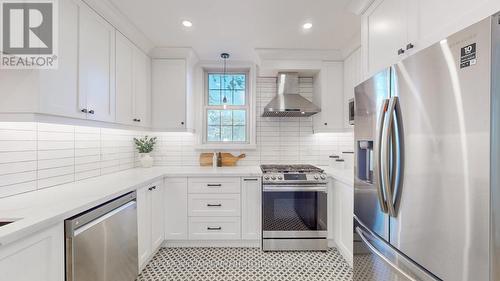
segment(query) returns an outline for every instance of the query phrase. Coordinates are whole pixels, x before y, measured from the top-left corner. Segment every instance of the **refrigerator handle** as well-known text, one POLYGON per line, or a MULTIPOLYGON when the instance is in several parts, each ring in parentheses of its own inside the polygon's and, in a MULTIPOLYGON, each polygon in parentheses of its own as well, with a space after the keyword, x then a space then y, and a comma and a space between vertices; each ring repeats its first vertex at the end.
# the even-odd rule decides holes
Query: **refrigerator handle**
POLYGON ((387 109, 389 101, 389 99, 383 99, 379 113, 379 117, 377 125, 378 129, 377 136, 377 151, 375 154, 376 171, 378 179, 377 189, 377 193, 381 209, 383 213, 388 213, 387 203, 385 198, 384 189, 384 184, 382 172, 383 168, 387 165, 384 160, 385 159, 382 155, 382 146, 384 127, 384 123, 387 109))
POLYGON ((394 114, 397 102, 398 102, 398 97, 392 97, 390 100, 387 111, 388 118, 385 119, 384 128, 386 129, 383 133, 381 147, 381 158, 384 159, 384 164, 382 167, 382 178, 385 194, 388 198, 387 205, 388 214, 392 217, 396 217, 396 211, 394 203, 394 185, 396 182, 396 171, 391 170, 391 165, 393 168, 397 166, 397 157, 396 139, 394 127, 394 114), (389 161, 390 158, 393 161, 389 161))

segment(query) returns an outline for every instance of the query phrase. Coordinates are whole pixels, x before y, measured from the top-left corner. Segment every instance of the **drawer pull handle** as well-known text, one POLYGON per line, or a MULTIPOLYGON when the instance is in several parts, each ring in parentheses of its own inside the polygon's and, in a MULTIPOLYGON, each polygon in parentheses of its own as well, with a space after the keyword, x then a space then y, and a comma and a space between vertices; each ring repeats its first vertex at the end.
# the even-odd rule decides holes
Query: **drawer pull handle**
POLYGON ((258 179, 244 179, 244 181, 258 181, 258 179))
POLYGON ((218 226, 220 227, 207 227, 207 230, 211 231, 216 230, 222 230, 222 227, 218 226))
POLYGON ((207 204, 207 207, 222 207, 222 204, 207 204))
POLYGON ((223 185, 221 184, 207 184, 208 187, 220 187, 223 185))

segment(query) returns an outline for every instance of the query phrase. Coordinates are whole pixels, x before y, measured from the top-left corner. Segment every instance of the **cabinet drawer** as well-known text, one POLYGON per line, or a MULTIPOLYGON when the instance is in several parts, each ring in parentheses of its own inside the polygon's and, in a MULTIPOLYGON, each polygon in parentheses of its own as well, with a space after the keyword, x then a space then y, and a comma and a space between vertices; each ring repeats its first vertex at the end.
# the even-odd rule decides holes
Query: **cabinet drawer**
POLYGON ((188 200, 189 216, 240 216, 240 194, 189 194, 188 200))
POLYGON ((236 240, 241 238, 240 227, 240 217, 189 217, 189 240, 236 240))
POLYGON ((188 183, 188 193, 231 193, 240 194, 240 178, 189 178, 188 183))

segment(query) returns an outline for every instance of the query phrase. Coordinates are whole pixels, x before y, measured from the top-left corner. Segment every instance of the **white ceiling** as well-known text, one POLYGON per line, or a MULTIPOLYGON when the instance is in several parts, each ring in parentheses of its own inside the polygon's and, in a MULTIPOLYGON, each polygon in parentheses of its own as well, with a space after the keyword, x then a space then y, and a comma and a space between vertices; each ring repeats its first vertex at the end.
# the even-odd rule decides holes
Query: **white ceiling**
POLYGON ((360 31, 360 21, 359 17, 349 12, 346 8, 350 0, 140 0, 110 0, 113 4, 119 10, 127 17, 153 42, 156 47, 192 47, 201 59, 209 60, 218 59, 221 52, 229 52, 234 60, 255 60, 255 48, 304 49, 324 50, 341 49, 360 31), (303 22, 313 22, 313 28, 307 32, 302 31, 303 22), (190 28, 183 27, 180 22, 185 19, 192 21, 194 26, 190 28))

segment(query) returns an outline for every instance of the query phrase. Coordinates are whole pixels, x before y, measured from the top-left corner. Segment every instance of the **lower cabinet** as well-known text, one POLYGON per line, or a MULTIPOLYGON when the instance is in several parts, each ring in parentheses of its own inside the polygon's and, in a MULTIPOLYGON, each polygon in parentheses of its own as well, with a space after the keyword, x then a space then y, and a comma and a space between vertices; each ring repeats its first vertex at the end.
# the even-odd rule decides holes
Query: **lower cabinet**
POLYGON ((165 240, 188 240, 188 187, 187 178, 165 178, 165 198, 164 202, 165 206, 165 240))
POLYGON ((328 230, 329 228, 328 239, 329 239, 334 241, 337 247, 347 261, 352 262, 353 236, 353 186, 336 180, 331 180, 329 187, 328 209, 329 221, 328 230))
POLYGON ((165 212, 164 208, 163 181, 159 181, 137 190, 137 209, 138 231, 138 260, 140 270, 144 267, 152 256, 164 241, 164 216, 165 212))
POLYGON ((241 238, 244 240, 260 240, 262 231, 261 228, 261 223, 262 217, 261 213, 262 207, 262 196, 261 177, 249 177, 247 178, 242 178, 241 199, 241 210, 242 231, 241 238))
POLYGON ((242 240, 259 240, 261 236, 261 177, 192 177, 188 178, 165 178, 165 240, 178 241, 229 240, 233 241, 242 240))
POLYGON ((51 227, 13 243, 0 247, 0 279, 12 281, 65 281, 64 248, 64 227, 62 222, 51 227))

